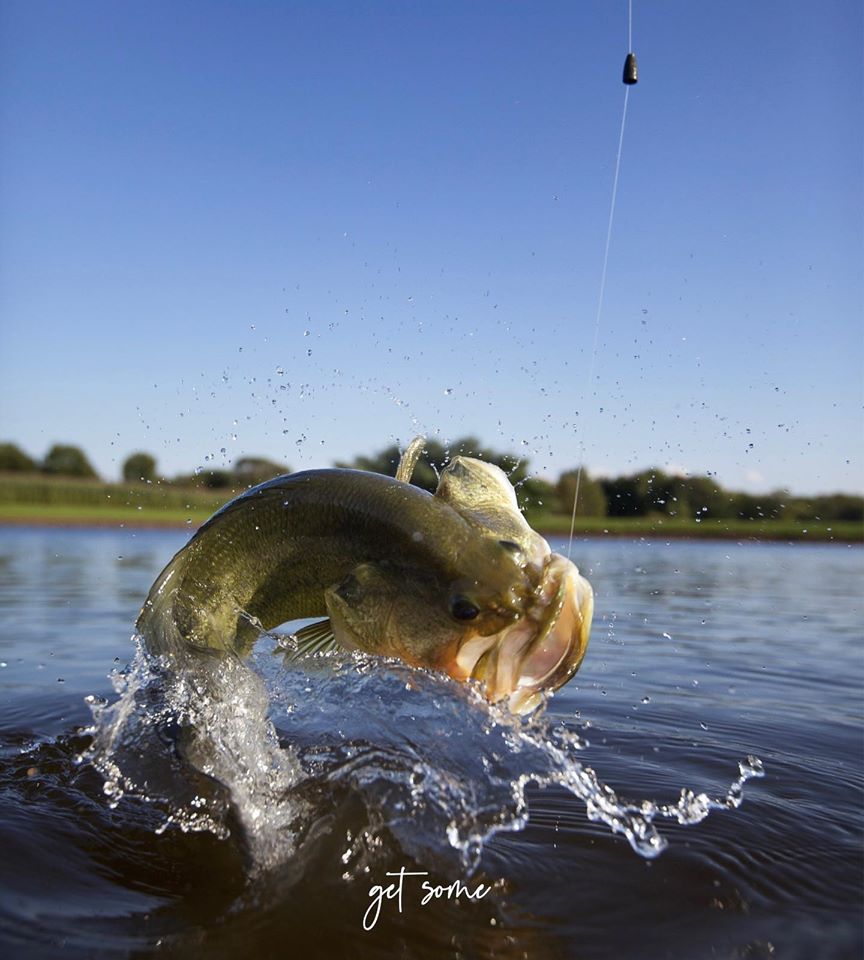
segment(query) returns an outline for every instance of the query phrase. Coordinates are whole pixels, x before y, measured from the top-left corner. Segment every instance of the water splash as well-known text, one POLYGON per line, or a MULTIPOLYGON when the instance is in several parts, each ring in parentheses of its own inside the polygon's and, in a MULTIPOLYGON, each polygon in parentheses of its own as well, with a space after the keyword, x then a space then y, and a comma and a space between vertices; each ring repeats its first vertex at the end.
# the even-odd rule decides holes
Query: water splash
POLYGON ((280 638, 263 639, 250 661, 206 656, 178 664, 151 657, 140 641, 131 666, 113 678, 118 698, 113 704, 93 701, 93 742, 84 758, 101 770, 112 805, 129 793, 157 804, 164 813, 164 827, 209 831, 223 838, 240 827, 254 872, 289 860, 314 824, 329 819, 329 829, 339 831, 345 880, 367 874, 385 851, 400 850, 422 863, 460 869, 469 877, 479 866, 485 845, 497 832, 521 830, 528 821, 527 786, 561 786, 584 805, 588 818, 624 835, 639 856, 655 858, 667 845, 654 822, 666 819, 682 824, 697 824, 713 810, 734 809, 741 803, 745 781, 764 774, 760 760, 749 756, 725 795, 715 798, 683 787, 677 804, 625 800, 577 758, 585 744, 578 731, 539 712, 526 719, 512 716, 505 708, 487 703, 472 687, 404 664, 341 652, 286 661, 280 638), (336 798, 348 796, 363 815, 332 819, 336 798))
POLYGON ((128 668, 111 675, 118 698, 112 705, 89 697, 94 720, 92 743, 81 759, 92 763, 104 775, 104 791, 113 807, 127 794, 158 805, 166 815, 161 831, 174 824, 185 831, 209 831, 222 838, 231 835, 231 812, 237 815, 253 865, 265 867, 282 861, 293 853, 296 833, 292 825, 305 814, 302 803, 283 802, 303 775, 294 751, 280 745, 267 714, 269 699, 260 676, 236 658, 203 657, 180 664, 150 655, 138 637, 136 655, 128 668))

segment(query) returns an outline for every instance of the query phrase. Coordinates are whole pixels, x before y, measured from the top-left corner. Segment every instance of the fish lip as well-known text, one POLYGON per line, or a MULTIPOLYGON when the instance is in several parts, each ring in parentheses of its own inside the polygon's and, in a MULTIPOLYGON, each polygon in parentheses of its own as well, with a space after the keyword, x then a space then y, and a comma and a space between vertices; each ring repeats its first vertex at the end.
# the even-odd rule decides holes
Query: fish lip
POLYGON ((487 637, 475 637, 463 644, 456 658, 459 672, 483 683, 485 696, 493 702, 506 699, 513 713, 527 713, 537 705, 543 693, 557 689, 569 680, 579 668, 587 648, 593 611, 593 589, 571 561, 557 554, 550 554, 534 602, 523 617, 497 634, 487 637))
POLYGON ((569 680, 578 669, 586 652, 593 610, 593 591, 589 583, 569 560, 554 554, 550 566, 550 574, 557 583, 557 590, 549 605, 550 611, 541 630, 522 659, 518 686, 548 689, 557 689, 569 680))

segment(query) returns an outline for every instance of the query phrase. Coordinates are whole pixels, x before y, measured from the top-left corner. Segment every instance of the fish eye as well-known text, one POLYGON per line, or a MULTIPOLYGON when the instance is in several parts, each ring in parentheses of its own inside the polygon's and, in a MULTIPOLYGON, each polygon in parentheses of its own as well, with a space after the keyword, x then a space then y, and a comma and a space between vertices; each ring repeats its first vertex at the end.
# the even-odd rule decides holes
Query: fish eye
POLYGON ((336 590, 338 596, 349 604, 359 602, 361 591, 361 586, 357 577, 352 573, 346 576, 336 590))
POLYGON ((521 548, 516 542, 508 540, 500 540, 499 545, 510 552, 514 554, 520 552, 521 548))
POLYGON ((464 621, 476 619, 480 611, 478 607, 464 595, 455 595, 450 602, 450 610, 451 614, 455 619, 464 621))

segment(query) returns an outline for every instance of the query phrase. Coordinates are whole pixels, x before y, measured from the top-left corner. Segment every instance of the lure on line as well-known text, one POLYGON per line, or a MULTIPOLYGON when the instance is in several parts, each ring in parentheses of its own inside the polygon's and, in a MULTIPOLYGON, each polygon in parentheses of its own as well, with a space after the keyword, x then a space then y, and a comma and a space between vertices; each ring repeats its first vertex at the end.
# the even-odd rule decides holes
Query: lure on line
MULTIPOLYGON (((587 382, 593 381, 597 352, 598 340, 606 283, 606 277, 614 216, 629 94, 629 90, 625 92, 624 103, 613 182, 609 216, 594 329, 593 345, 587 382)), ((627 43, 629 51, 626 56, 623 71, 622 81, 628 87, 638 83, 638 64, 636 55, 632 48, 632 0, 628 0, 628 34, 627 43)), ((580 441, 579 466, 577 470, 568 544, 567 557, 571 555, 583 468, 585 444, 584 433, 580 441)))

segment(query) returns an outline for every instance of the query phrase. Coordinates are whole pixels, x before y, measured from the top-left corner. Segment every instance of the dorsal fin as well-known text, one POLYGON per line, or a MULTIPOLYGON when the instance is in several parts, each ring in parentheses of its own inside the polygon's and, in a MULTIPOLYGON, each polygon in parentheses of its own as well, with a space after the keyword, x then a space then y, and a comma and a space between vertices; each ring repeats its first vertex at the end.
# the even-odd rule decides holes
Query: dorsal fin
POLYGON ((426 440, 425 436, 417 436, 411 442, 402 454, 396 472, 396 479, 401 482, 410 483, 414 470, 422 452, 426 440))

